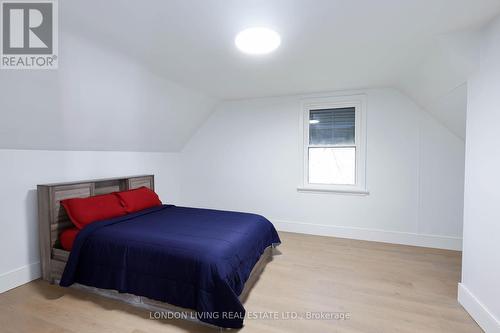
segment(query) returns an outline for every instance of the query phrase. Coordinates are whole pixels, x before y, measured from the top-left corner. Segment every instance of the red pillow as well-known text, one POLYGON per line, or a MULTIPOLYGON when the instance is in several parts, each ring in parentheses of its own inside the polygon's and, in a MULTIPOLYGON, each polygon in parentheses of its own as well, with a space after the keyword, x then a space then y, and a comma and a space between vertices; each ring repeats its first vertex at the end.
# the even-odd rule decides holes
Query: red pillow
POLYGON ((62 248, 67 251, 71 251, 74 242, 80 230, 77 228, 72 227, 74 228, 69 228, 64 230, 59 236, 60 243, 62 248))
POLYGON ((158 206, 163 205, 156 193, 150 189, 146 187, 141 187, 136 189, 120 192, 115 193, 120 199, 121 203, 125 209, 127 213, 131 213, 135 212, 149 208, 158 206))
POLYGON ((63 200, 61 202, 73 224, 80 229, 93 222, 112 218, 120 216, 126 215, 126 211, 120 202, 119 198, 113 194, 104 194, 106 195, 101 195, 84 198, 74 198, 63 200))

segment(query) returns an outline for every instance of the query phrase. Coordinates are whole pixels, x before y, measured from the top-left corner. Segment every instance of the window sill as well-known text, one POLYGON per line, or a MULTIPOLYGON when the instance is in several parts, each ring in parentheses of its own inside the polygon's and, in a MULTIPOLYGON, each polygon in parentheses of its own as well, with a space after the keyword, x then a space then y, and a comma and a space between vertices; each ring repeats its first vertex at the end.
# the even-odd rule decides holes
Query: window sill
POLYGON ((329 193, 336 194, 355 195, 366 196, 370 194, 371 193, 367 190, 359 189, 343 189, 325 188, 309 187, 299 186, 297 189, 298 192, 309 193, 329 193))

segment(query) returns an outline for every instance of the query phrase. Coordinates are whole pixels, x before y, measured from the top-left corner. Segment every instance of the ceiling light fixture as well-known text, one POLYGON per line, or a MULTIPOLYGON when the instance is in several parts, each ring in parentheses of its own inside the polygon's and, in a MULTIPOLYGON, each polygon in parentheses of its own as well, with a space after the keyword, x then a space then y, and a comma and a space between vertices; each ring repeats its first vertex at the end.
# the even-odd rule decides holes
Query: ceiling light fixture
POLYGON ((313 120, 315 119, 311 120, 308 122, 311 124, 317 124, 321 121, 317 120, 313 120))
POLYGON ((243 52, 248 54, 255 55, 260 55, 267 54, 275 50, 280 46, 281 40, 280 35, 276 32, 270 29, 261 27, 254 27, 242 31, 237 35, 235 39, 235 43, 238 49, 243 52))

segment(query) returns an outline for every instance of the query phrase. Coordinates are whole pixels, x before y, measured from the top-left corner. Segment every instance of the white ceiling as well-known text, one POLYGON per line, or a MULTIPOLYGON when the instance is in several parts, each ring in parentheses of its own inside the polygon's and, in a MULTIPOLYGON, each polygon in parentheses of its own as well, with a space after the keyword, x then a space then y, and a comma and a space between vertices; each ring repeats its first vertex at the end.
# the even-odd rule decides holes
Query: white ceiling
MULTIPOLYGON (((368 87, 391 86, 401 89, 439 118, 439 112, 433 112, 441 103, 454 110, 463 97, 454 95, 453 102, 442 101, 443 97, 465 82, 462 78, 470 68, 435 71, 431 69, 442 61, 439 38, 479 27, 500 12, 500 0, 269 0, 247 1, 209 0, 150 0, 146 1, 102 0, 60 2, 62 24, 64 28, 109 45, 147 65, 157 74, 220 99, 234 99, 368 87), (267 26, 279 32, 282 38, 282 46, 272 55, 257 57, 240 54, 234 46, 234 37, 240 30, 253 26, 267 26), (427 91, 431 88, 426 82, 440 81, 439 91, 427 91), (450 80, 436 75, 451 75, 450 80)), ((452 110, 450 119, 440 119, 462 138, 461 120, 458 125, 452 110)), ((458 119, 462 120, 464 109, 456 111, 458 119)))

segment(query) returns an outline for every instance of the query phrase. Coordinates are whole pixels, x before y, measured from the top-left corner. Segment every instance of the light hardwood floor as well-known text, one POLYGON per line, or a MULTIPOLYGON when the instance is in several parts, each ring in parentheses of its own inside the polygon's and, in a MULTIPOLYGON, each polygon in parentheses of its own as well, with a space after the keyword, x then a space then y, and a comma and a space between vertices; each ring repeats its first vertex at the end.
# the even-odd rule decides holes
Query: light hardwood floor
MULTIPOLYGON (((283 243, 279 248, 280 253, 267 266, 245 303, 246 311, 287 312, 349 312, 349 320, 264 320, 246 319, 244 328, 237 332, 397 332, 482 332, 456 301, 457 285, 460 277, 461 255, 457 252, 343 239, 287 233, 280 233, 283 243)), ((135 308, 130 305, 80 291, 51 285, 43 281, 35 281, 0 295, 0 332, 10 333, 101 332, 161 333, 180 332, 217 332, 217 329, 190 322, 177 320, 152 320, 148 311, 135 308)))

